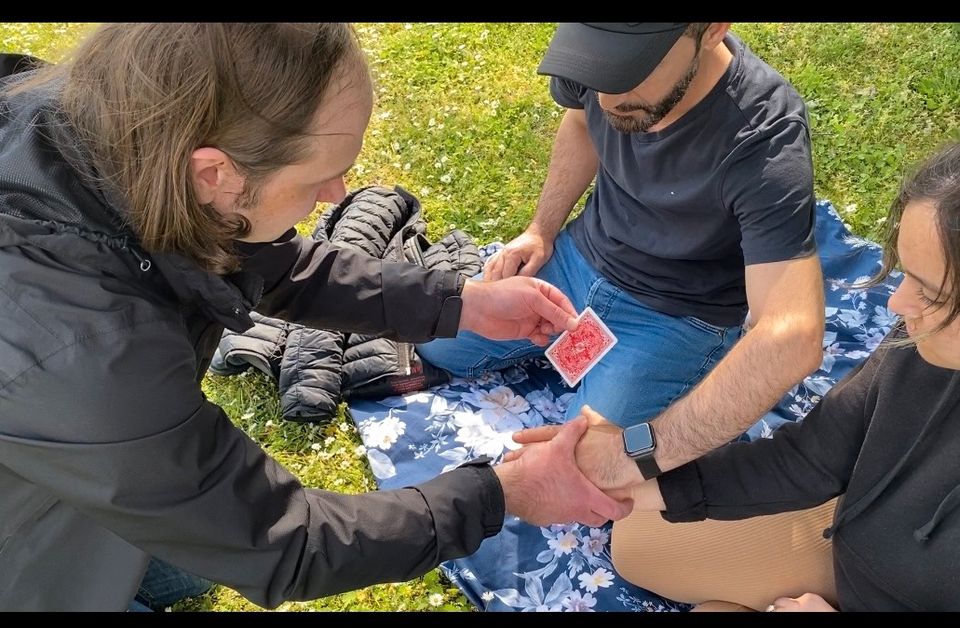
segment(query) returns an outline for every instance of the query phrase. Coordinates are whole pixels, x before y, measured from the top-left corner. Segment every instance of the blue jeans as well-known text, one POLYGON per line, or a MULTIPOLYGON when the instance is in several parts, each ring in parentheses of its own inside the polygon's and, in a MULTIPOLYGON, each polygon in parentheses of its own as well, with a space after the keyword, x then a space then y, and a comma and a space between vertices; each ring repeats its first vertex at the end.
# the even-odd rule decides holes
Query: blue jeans
POLYGON ((210 581, 188 573, 174 566, 152 557, 140 585, 137 595, 128 607, 128 611, 142 612, 159 611, 185 598, 199 595, 209 590, 215 584, 210 581))
MULTIPOLYGON (((651 309, 605 278, 586 261, 567 232, 563 229, 556 240, 553 254, 537 275, 565 293, 579 312, 589 305, 618 338, 618 342, 584 378, 567 410, 567 419, 577 415, 582 405, 587 404, 611 421, 625 427, 650 420, 701 380, 729 350, 741 335, 741 327, 718 327, 693 317, 670 316, 651 309)), ((456 338, 439 339, 417 346, 418 352, 425 360, 460 377, 472 377, 489 370, 497 370, 543 354, 544 349, 526 340, 510 341, 492 341, 470 332, 461 332, 456 338)))

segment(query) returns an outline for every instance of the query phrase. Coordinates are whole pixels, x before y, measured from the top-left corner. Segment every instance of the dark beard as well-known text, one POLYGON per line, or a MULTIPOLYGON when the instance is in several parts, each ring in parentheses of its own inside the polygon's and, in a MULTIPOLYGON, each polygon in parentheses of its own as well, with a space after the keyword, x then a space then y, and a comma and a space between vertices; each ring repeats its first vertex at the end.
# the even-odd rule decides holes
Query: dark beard
POLYGON ((618 131, 626 134, 646 132, 649 128, 660 122, 684 97, 699 67, 699 55, 692 62, 684 76, 676 83, 669 94, 653 107, 648 107, 644 105, 620 105, 628 111, 642 111, 647 114, 643 117, 630 117, 618 115, 604 110, 604 115, 612 127, 618 131))

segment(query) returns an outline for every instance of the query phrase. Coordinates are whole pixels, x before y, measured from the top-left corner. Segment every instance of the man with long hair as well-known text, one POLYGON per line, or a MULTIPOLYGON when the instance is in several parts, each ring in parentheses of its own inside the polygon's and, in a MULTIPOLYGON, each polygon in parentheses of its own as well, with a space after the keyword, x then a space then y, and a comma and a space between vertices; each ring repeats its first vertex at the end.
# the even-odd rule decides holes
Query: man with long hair
POLYGON ((304 487, 205 398, 199 386, 224 327, 241 331, 251 327, 250 309, 316 327, 380 333, 409 342, 471 330, 489 338, 525 338, 539 344, 573 324, 575 312, 566 297, 546 282, 525 277, 495 284, 467 283, 456 273, 386 262, 298 236, 293 226, 322 203, 345 198, 344 175, 355 162, 372 109, 372 86, 353 29, 339 24, 108 24, 92 33, 65 64, 14 75, 0 93, 0 510, 0 610, 112 610, 161 606, 220 581, 263 607, 328 595, 373 583, 405 580, 472 551, 502 526, 505 510, 537 523, 579 520, 595 525, 627 514, 625 506, 605 496, 569 463, 585 423, 571 425, 564 444, 544 446, 527 460, 495 467, 479 459, 413 488, 348 496, 304 487))

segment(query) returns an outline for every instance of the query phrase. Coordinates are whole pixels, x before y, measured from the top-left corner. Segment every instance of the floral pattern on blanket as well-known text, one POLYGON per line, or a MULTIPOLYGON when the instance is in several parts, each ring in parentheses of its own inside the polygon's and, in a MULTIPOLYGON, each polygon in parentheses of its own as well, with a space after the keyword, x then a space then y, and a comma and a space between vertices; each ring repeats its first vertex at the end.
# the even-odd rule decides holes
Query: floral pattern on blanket
MULTIPOLYGON (((349 410, 359 429, 373 472, 381 489, 389 489, 417 484, 479 455, 497 457, 516 446, 509 435, 516 430, 561 422, 572 394, 545 359, 538 359, 475 379, 453 379, 449 384, 426 391, 378 401, 352 401, 349 410)), ((445 563, 441 568, 479 609, 501 611, 685 611, 689 606, 661 598, 621 579, 613 569, 610 554, 610 525, 598 528, 577 525, 531 526, 509 515, 500 534, 485 540, 474 555, 445 563)), ((826 280, 826 328, 822 366, 787 394, 742 437, 746 439, 769 437, 780 424, 801 419, 837 381, 869 355, 894 325, 896 318, 885 306, 900 277, 892 276, 886 285, 862 291, 851 287, 880 269, 880 249, 874 244, 851 235, 830 203, 821 201, 817 206, 817 241, 826 280)))

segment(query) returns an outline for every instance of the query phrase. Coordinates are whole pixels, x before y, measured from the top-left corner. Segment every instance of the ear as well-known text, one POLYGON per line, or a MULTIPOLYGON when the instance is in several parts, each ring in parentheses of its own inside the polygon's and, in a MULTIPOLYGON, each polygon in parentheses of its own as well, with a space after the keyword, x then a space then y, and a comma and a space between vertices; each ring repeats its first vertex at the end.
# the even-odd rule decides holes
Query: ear
POLYGON ((202 204, 214 206, 218 211, 224 211, 231 208, 232 203, 224 203, 228 195, 235 198, 238 188, 242 190, 242 180, 237 175, 235 166, 227 154, 217 148, 209 147, 202 147, 192 151, 190 163, 190 175, 198 201, 202 204))
POLYGON ((701 40, 701 48, 705 50, 711 50, 722 42, 730 28, 731 23, 711 23, 703 34, 701 40))

